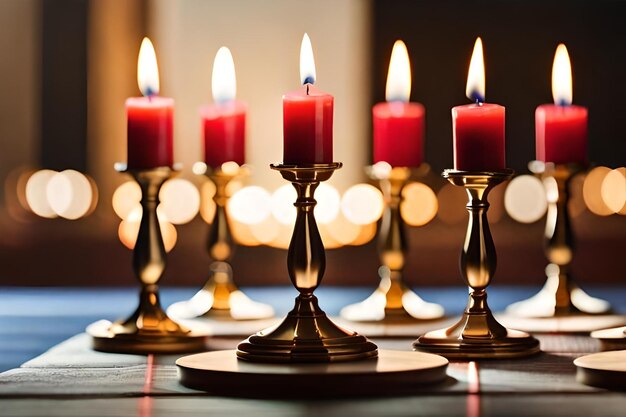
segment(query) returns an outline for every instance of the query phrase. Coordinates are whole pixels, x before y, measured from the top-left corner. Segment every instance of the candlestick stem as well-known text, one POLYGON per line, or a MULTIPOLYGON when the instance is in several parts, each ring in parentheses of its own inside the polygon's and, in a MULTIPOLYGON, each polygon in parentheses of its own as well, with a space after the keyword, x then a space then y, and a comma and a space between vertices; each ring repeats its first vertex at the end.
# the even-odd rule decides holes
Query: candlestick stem
POLYGON ((166 267, 166 253, 157 216, 158 194, 164 182, 172 176, 173 171, 168 166, 150 169, 132 170, 128 171, 141 187, 142 195, 141 201, 142 216, 132 259, 133 269, 141 285, 139 305, 134 313, 128 318, 103 327, 103 322, 96 323, 87 329, 92 336, 94 349, 109 352, 146 353, 170 353, 203 350, 206 345, 206 335, 196 334, 169 318, 160 305, 158 284, 166 267))
POLYGON ((315 205, 314 192, 321 181, 326 181, 332 176, 333 172, 341 167, 341 163, 326 164, 294 165, 271 165, 272 169, 279 171, 283 177, 294 185, 298 195, 295 204, 297 216, 288 252, 287 262, 288 272, 292 283, 299 293, 295 301, 295 307, 280 324, 251 336, 238 345, 237 355, 240 359, 257 362, 329 362, 359 360, 377 356, 377 347, 363 336, 343 329, 334 324, 319 307, 314 291, 319 286, 325 270, 325 249, 314 216, 315 205))
POLYGON ((509 358, 526 356, 540 351, 538 341, 526 333, 505 328, 494 317, 487 303, 487 288, 495 272, 497 263, 495 246, 491 235, 487 216, 488 204, 488 194, 494 187, 510 178, 514 172, 510 170, 498 172, 473 172, 445 170, 443 176, 455 185, 465 187, 469 201, 466 207, 469 213, 469 218, 466 236, 460 259, 461 273, 470 289, 468 304, 462 317, 458 323, 449 328, 430 332, 418 338, 413 345, 416 350, 438 353, 449 358, 464 359, 495 358, 509 358))
POLYGON ((242 167, 237 167, 225 170, 220 168, 214 169, 204 166, 203 175, 207 176, 215 185, 215 193, 213 197, 215 209, 207 238, 207 250, 213 261, 209 267, 210 275, 208 280, 200 291, 189 300, 175 303, 168 308, 168 314, 175 318, 188 319, 252 320, 272 317, 274 312, 271 306, 253 301, 246 296, 238 287, 234 280, 232 268, 230 263, 236 247, 232 236, 226 207, 230 196, 228 185, 236 178, 246 175, 246 169, 242 167))
POLYGON ((408 247, 406 236, 406 227, 400 208, 403 201, 402 191, 412 177, 417 175, 416 171, 421 172, 429 169, 424 165, 416 170, 406 167, 396 167, 387 173, 378 173, 374 166, 367 169, 368 175, 374 180, 378 180, 384 197, 385 206, 379 232, 378 250, 382 266, 379 268, 380 282, 375 292, 362 302, 347 306, 341 312, 342 317, 355 321, 382 321, 387 322, 423 320, 429 320, 441 318, 445 312, 440 305, 424 301, 406 284, 403 274, 408 247))
POLYGON ((611 311, 610 304, 606 301, 588 296, 575 282, 571 276, 570 267, 575 251, 575 240, 569 210, 569 204, 571 196, 571 181, 575 176, 583 171, 583 167, 578 165, 562 165, 546 164, 545 169, 541 174, 546 190, 546 195, 548 202, 548 208, 546 220, 544 247, 546 256, 550 263, 546 268, 547 280, 542 290, 533 297, 513 304, 507 308, 507 313, 520 317, 539 318, 561 317, 584 314, 605 314, 611 311))

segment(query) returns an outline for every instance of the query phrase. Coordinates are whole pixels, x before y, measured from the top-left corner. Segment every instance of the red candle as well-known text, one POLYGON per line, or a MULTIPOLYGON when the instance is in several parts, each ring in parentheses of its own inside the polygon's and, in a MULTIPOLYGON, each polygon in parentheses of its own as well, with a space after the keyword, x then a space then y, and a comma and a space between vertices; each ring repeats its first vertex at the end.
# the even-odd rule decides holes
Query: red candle
POLYGON ((425 110, 422 104, 409 102, 411 87, 411 78, 410 65, 407 48, 402 41, 396 41, 393 47, 388 74, 386 90, 386 102, 377 104, 373 107, 374 163, 383 161, 388 163, 392 166, 413 167, 419 166, 423 160, 423 143, 425 110))
POLYGON ((173 165, 173 116, 174 100, 170 98, 158 97, 159 87, 159 79, 157 62, 153 46, 148 38, 144 38, 140 49, 138 61, 138 81, 139 87, 144 97, 136 98, 128 98, 126 102, 127 119, 128 123, 127 130, 127 169, 146 169, 173 165))
POLYGON ((311 43, 306 33, 302 40, 300 56, 300 71, 303 87, 299 90, 283 95, 283 104, 284 145, 283 162, 287 164, 325 164, 333 162, 333 109, 334 99, 332 95, 323 92, 314 87, 315 77, 315 66, 311 43))
POLYGON ((245 124, 247 107, 245 103, 235 100, 236 94, 236 77, 233 59, 229 49, 224 46, 218 50, 215 58, 212 77, 212 91, 215 104, 200 109, 204 135, 204 152, 206 164, 213 168, 219 168, 225 162, 233 161, 240 165, 245 164, 245 124))
POLYGON ((466 90, 466 96, 477 103, 454 107, 452 111, 454 158, 454 166, 456 170, 469 171, 498 171, 506 168, 505 155, 505 108, 501 105, 484 103, 485 91, 485 81, 482 43, 481 39, 477 37, 470 65, 466 90))
POLYGON ((536 159, 545 162, 551 162, 557 164, 575 163, 586 164, 587 160, 587 111, 585 107, 571 105, 572 101, 572 78, 571 65, 565 45, 561 44, 557 47, 554 60, 552 74, 552 85, 553 97, 555 104, 546 104, 538 106, 535 114, 536 134, 536 159))

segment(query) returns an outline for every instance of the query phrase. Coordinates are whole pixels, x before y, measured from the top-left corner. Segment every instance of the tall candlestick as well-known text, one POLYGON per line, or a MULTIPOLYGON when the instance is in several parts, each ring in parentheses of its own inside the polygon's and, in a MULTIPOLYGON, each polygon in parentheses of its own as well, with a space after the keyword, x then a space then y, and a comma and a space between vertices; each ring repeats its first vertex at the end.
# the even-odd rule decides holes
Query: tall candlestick
POLYGON ((477 38, 471 60, 468 76, 466 91, 467 97, 476 103, 452 108, 454 155, 454 166, 456 170, 465 171, 498 171, 506 168, 505 155, 505 108, 499 105, 485 103, 485 79, 482 42, 480 38, 477 38))
POLYGON ((233 161, 240 165, 245 164, 245 140, 246 104, 236 100, 236 77, 233 58, 229 49, 221 46, 216 55, 213 68, 212 85, 212 91, 215 104, 203 107, 200 111, 204 133, 204 152, 206 165, 216 169, 226 162, 233 161))
POLYGON ((421 103, 410 103, 411 79, 410 65, 407 48, 403 42, 399 40, 394 44, 388 74, 386 90, 386 102, 376 104, 373 108, 373 132, 374 136, 373 153, 375 163, 383 161, 398 167, 417 167, 423 162, 424 107, 421 103))
POLYGON ((152 44, 148 38, 143 38, 138 59, 138 81, 139 87, 144 97, 134 98, 127 98, 126 105, 128 125, 127 136, 127 164, 129 169, 146 169, 158 167, 171 167, 173 163, 173 116, 174 100, 170 98, 158 97, 159 89, 159 76, 155 52, 152 44))
POLYGON ((552 71, 552 91, 555 105, 547 104, 538 106, 535 113, 536 123, 536 160, 558 164, 577 163, 583 166, 587 161, 587 108, 572 105, 572 75, 570 59, 565 44, 559 44, 556 51, 552 71))
POLYGON ((302 41, 300 55, 300 71, 303 87, 296 91, 283 95, 284 148, 283 160, 285 164, 316 164, 331 163, 333 159, 333 111, 334 97, 321 91, 313 86, 315 82, 315 65, 311 42, 306 32, 302 41))

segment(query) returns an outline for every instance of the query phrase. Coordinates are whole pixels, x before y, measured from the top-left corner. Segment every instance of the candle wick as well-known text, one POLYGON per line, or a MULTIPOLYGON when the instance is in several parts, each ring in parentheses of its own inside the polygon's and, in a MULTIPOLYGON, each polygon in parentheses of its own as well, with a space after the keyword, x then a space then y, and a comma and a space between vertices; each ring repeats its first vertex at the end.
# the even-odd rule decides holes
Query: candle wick
POLYGON ((307 83, 306 86, 306 94, 309 95, 309 90, 310 84, 307 83))

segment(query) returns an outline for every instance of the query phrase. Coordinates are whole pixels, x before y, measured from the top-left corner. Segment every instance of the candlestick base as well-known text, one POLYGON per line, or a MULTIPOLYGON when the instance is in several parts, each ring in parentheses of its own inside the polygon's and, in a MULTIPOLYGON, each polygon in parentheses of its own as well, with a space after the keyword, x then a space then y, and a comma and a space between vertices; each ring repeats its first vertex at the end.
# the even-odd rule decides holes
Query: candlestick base
POLYGON ((548 318, 587 315, 603 315, 611 312, 611 307, 609 303, 601 299, 589 296, 586 292, 573 283, 569 277, 558 275, 548 276, 546 282, 540 292, 528 299, 514 303, 507 307, 506 312, 513 316, 527 318, 548 318))
POLYGON ((545 186, 548 203, 548 212, 546 220, 545 239, 545 252, 549 263, 546 269, 547 280, 540 292, 531 298, 513 304, 506 309, 507 314, 518 317, 539 319, 586 315, 599 315, 611 313, 611 307, 608 302, 588 295, 576 284, 568 271, 574 255, 574 235, 568 208, 570 197, 570 183, 573 177, 584 171, 584 167, 578 164, 558 165, 547 163, 537 165, 533 172, 541 176, 545 186))
POLYGON ((213 197, 216 207, 209 231, 207 242, 207 247, 209 254, 214 261, 210 266, 210 275, 208 280, 200 291, 189 300, 176 303, 168 308, 168 314, 177 319, 221 320, 226 321, 267 319, 274 316, 274 311, 271 306, 254 301, 249 298, 239 289, 234 280, 232 268, 228 262, 232 257, 236 247, 232 237, 226 207, 230 196, 228 185, 236 178, 247 175, 248 169, 231 161, 223 164, 218 168, 212 168, 201 162, 194 164, 193 169, 194 173, 208 177, 215 185, 215 193, 213 197))
POLYGON ((405 225, 400 208, 403 200, 402 191, 411 178, 425 175, 431 169, 426 163, 417 168, 401 167, 392 167, 385 163, 378 163, 366 168, 366 172, 371 179, 379 182, 384 197, 385 207, 379 231, 379 254, 382 265, 379 269, 379 273, 381 280, 377 289, 364 301, 350 305, 341 310, 341 316, 347 320, 365 322, 398 323, 420 320, 431 320, 438 319, 444 316, 444 308, 437 304, 426 302, 407 286, 402 275, 408 250, 408 243, 405 237, 405 225))
POLYGON ((576 377, 577 381, 587 385, 620 391, 626 391, 626 350, 618 350, 620 351, 596 353, 579 357, 573 362, 577 369, 576 377))
POLYGON ((461 319, 451 327, 426 333, 417 339, 413 345, 416 350, 440 354, 448 358, 468 360, 495 358, 516 358, 531 355, 540 351, 538 341, 527 333, 505 328, 495 319, 487 303, 487 288, 495 272, 497 262, 495 247, 490 231, 487 216, 488 204, 488 194, 492 188, 511 178, 513 171, 509 170, 498 172, 473 172, 446 170, 442 175, 455 185, 465 187, 469 200, 467 207, 470 216, 465 241, 461 255, 461 272, 470 288, 468 304, 461 319))
POLYGON ((494 317, 487 304, 487 296, 486 291, 475 291, 470 294, 467 308, 459 322, 448 328, 429 332, 419 338, 413 344, 414 349, 420 351, 439 354, 450 359, 472 360, 477 359, 515 358, 528 356, 539 352, 539 341, 525 332, 505 328, 494 317))
POLYGON ((612 350, 617 350, 626 349, 626 327, 617 327, 608 329, 598 330, 591 333, 591 337, 599 340, 601 344, 601 349, 605 351, 612 350))
POLYGON ((378 288, 364 301, 344 307, 340 313, 341 317, 350 321, 363 322, 403 323, 419 321, 432 321, 440 319, 444 316, 443 307, 437 304, 424 301, 401 280, 393 276, 395 274, 384 267, 380 267, 379 272, 381 280, 378 288))
POLYGON ((190 330, 170 319, 160 305, 158 284, 166 265, 166 254, 160 230, 157 212, 159 190, 165 181, 171 177, 174 171, 169 167, 159 167, 150 169, 132 170, 127 171, 123 165, 116 165, 116 169, 129 172, 140 185, 142 192, 142 216, 133 255, 133 268, 141 285, 138 309, 129 318, 112 323, 105 321, 96 322, 87 328, 87 332, 92 336, 93 348, 98 351, 121 353, 174 353, 200 351, 206 348, 207 334, 190 330))
POLYGON ((313 294, 320 283, 325 270, 325 250, 314 216, 314 208, 316 204, 314 193, 320 182, 329 179, 335 171, 341 167, 341 163, 297 165, 271 165, 272 169, 279 171, 283 177, 294 185, 298 195, 295 205, 297 209, 297 216, 287 258, 288 272, 293 285, 300 293, 296 299, 294 308, 280 324, 251 336, 240 344, 237 349, 237 355, 239 359, 255 362, 331 362, 359 360, 376 357, 378 353, 377 346, 358 333, 345 330, 333 323, 319 307, 317 299, 313 294))
POLYGON ((210 278, 201 290, 196 293, 191 299, 172 304, 167 310, 168 315, 173 318, 182 320, 199 319, 219 320, 228 321, 257 320, 270 318, 274 316, 274 311, 271 306, 254 301, 249 298, 237 287, 232 278, 232 270, 229 263, 217 261, 210 265, 210 278))
POLYGON ((319 307, 317 297, 300 295, 296 299, 294 308, 280 324, 251 336, 240 344, 237 349, 237 356, 241 359, 257 362, 332 362, 359 360, 377 356, 377 347, 365 337, 353 332, 345 330, 334 324, 319 307))

